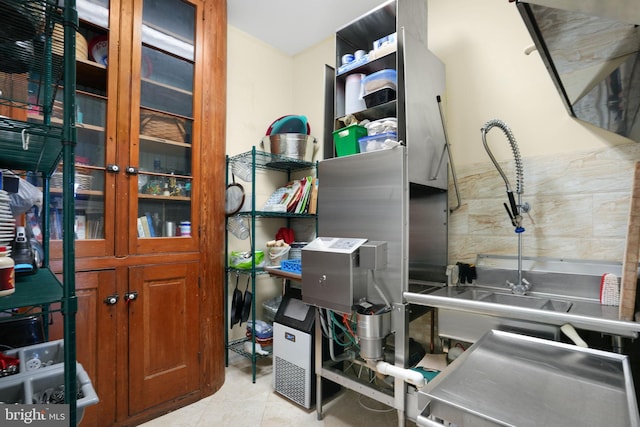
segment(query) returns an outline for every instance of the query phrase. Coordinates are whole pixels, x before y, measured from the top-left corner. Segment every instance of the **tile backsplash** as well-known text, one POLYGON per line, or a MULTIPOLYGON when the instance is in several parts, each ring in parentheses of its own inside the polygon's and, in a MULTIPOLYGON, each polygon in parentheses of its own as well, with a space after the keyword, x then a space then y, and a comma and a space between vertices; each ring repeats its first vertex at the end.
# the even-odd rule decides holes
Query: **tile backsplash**
MULTIPOLYGON (((634 165, 640 158, 640 144, 628 143, 603 149, 533 157, 523 157, 523 202, 529 203, 531 209, 524 219, 523 256, 622 262, 626 241, 634 165)), ((456 170, 463 205, 449 216, 449 262, 474 262, 478 254, 516 255, 518 244, 517 236, 502 203, 508 202, 505 184, 488 157, 486 162, 465 166, 456 170)), ((500 163, 514 191, 516 186, 513 160, 500 163)), ((449 198, 451 208, 456 205, 455 190, 450 179, 449 198)))

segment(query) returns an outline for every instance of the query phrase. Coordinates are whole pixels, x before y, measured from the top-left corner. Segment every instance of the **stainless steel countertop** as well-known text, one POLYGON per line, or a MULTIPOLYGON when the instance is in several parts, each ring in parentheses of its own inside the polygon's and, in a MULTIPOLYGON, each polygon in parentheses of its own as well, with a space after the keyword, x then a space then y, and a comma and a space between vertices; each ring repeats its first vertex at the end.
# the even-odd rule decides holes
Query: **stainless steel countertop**
POLYGON ((433 426, 442 425, 431 420, 431 416, 463 426, 559 426, 638 426, 640 422, 629 361, 626 356, 500 331, 492 330, 485 335, 424 387, 418 397, 419 408, 425 408, 416 420, 419 426, 433 426))
POLYGON ((510 291, 500 288, 469 286, 432 288, 423 293, 409 292, 404 292, 404 298, 408 303, 446 309, 457 310, 474 313, 560 326, 569 323, 576 328, 631 338, 637 338, 640 331, 640 322, 622 321, 618 319, 618 307, 601 305, 599 301, 555 295, 530 293, 533 296, 540 296, 560 300, 570 301, 572 305, 568 312, 563 312, 535 309, 475 300, 462 297, 460 294, 469 289, 488 290, 494 292, 508 293, 510 291))

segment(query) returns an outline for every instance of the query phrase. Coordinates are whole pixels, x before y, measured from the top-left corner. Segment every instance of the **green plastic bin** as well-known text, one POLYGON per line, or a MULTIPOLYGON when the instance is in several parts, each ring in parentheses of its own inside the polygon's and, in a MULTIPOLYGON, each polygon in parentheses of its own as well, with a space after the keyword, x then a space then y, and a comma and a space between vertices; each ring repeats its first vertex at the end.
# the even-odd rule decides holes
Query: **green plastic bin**
POLYGON ((337 157, 345 156, 359 153, 359 146, 358 139, 364 136, 367 136, 367 129, 363 126, 356 124, 354 124, 337 130, 333 132, 333 138, 337 157))

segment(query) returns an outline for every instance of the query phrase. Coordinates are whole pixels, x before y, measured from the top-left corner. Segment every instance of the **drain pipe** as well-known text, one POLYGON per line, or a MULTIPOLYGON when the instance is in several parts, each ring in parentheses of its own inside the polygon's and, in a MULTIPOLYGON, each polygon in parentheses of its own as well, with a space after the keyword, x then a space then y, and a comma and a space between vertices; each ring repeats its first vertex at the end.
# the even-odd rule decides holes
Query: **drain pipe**
MULTIPOLYGON (((401 368, 383 361, 379 361, 374 366, 373 369, 380 374, 393 376, 395 378, 399 378, 406 382, 415 386, 420 389, 425 385, 425 377, 420 373, 410 369, 401 368)), ((368 365, 373 365, 371 360, 368 365)))

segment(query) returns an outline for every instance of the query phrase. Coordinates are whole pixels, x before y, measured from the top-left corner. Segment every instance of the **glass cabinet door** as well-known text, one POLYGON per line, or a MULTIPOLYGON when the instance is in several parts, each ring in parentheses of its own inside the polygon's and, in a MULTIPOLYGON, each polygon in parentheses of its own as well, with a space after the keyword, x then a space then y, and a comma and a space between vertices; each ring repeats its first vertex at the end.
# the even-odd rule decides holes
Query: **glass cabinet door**
MULTIPOLYGON (((113 219, 107 214, 114 199, 113 191, 106 190, 113 187, 114 176, 107 173, 107 166, 115 160, 115 147, 106 143, 115 129, 115 116, 108 115, 108 100, 116 100, 114 84, 109 84, 115 77, 115 66, 112 75, 108 62, 117 63, 117 31, 111 34, 109 30, 109 0, 77 0, 79 25, 76 37, 76 122, 77 144, 75 150, 75 236, 78 256, 89 256, 106 255, 113 252, 113 219)), ((52 256, 58 259, 61 255, 62 223, 62 165, 50 178, 50 216, 48 222, 50 232, 52 256)), ((63 90, 60 86, 56 91, 50 122, 61 124, 63 119, 63 90)), ((53 34, 53 55, 62 54, 63 28, 55 28, 53 34)), ((29 110, 29 119, 37 121, 43 112, 36 110, 29 110)), ((28 213, 27 222, 35 224, 34 213, 28 213)))
POLYGON ((137 153, 132 149, 132 158, 138 157, 136 230, 138 239, 177 238, 191 237, 191 227, 193 220, 193 167, 194 97, 196 15, 197 8, 192 4, 178 0, 142 0, 142 23, 140 31, 139 69, 140 81, 138 145, 137 153))

